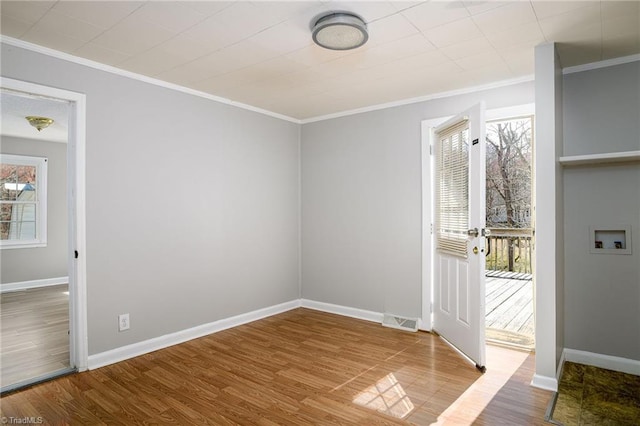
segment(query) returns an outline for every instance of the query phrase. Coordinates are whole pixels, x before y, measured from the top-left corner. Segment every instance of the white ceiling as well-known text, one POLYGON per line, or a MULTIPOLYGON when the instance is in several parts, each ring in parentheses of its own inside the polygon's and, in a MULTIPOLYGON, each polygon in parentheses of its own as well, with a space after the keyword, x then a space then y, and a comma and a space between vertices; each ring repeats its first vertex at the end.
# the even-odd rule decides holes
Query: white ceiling
POLYGON ((57 142, 66 143, 68 138, 68 124, 69 104, 66 102, 22 94, 2 89, 0 100, 0 134, 8 136, 57 142), (54 123, 47 128, 39 131, 28 123, 25 116, 40 116, 53 119, 54 123))
POLYGON ((640 53, 640 1, 350 1, 229 1, 1 1, 0 32, 4 35, 295 118, 302 119, 527 76, 534 72, 534 46, 549 41, 557 41, 561 64, 566 67, 640 53), (313 44, 309 28, 314 18, 329 10, 351 11, 361 15, 368 24, 370 36, 367 45, 352 51, 328 51, 313 44))

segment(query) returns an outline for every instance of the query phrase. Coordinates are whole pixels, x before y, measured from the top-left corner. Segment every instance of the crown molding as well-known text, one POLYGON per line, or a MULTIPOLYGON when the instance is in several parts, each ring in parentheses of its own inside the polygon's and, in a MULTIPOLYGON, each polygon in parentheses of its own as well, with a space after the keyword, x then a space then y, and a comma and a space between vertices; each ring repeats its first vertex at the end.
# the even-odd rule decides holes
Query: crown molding
POLYGON ((406 105, 438 99, 467 94, 509 86, 532 81, 534 80, 534 75, 527 75, 522 77, 490 83, 488 84, 475 86, 427 95, 396 101, 359 108, 315 117, 300 120, 304 124, 332 119, 357 114, 406 105))
MULTIPOLYGON (((533 74, 513 79, 506 80, 475 86, 395 101, 303 119, 299 119, 204 92, 118 68, 35 44, 3 35, 0 35, 0 43, 24 49, 74 63, 158 86, 207 99, 297 124, 305 124, 333 119, 363 113, 455 96, 467 94, 509 86, 531 81, 535 78, 533 74)), ((640 54, 564 68, 562 74, 569 74, 640 61, 640 54)))
POLYGON ((295 118, 253 106, 186 87, 129 71, 124 70, 119 68, 76 56, 32 43, 6 36, 0 34, 0 43, 20 48, 77 64, 129 78, 165 88, 196 96, 261 114, 291 122, 301 125, 301 121, 295 118))
POLYGON ((564 68, 562 69, 563 74, 570 74, 574 73, 581 72, 603 68, 613 66, 620 65, 633 62, 640 61, 640 54, 637 54, 629 56, 614 58, 606 60, 580 65, 564 68))

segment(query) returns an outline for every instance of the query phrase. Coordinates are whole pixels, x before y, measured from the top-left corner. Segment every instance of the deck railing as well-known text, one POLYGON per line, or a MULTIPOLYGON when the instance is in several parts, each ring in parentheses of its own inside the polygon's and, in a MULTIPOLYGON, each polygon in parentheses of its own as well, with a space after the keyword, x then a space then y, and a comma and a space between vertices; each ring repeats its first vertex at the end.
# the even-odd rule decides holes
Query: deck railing
POLYGON ((486 267, 487 270, 516 272, 532 274, 532 229, 528 228, 521 229, 507 228, 490 228, 490 234, 487 238, 486 267))

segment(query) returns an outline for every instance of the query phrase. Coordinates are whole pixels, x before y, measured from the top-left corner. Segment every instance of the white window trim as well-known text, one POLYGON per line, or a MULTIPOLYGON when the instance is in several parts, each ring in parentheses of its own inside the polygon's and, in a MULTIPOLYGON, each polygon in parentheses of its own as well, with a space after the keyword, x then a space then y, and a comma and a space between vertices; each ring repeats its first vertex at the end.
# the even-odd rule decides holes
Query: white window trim
POLYGON ((36 189, 37 193, 36 210, 36 238, 31 240, 0 240, 0 249, 12 249, 47 247, 47 166, 48 162, 47 158, 21 155, 4 154, 0 154, 0 163, 32 166, 36 166, 36 189))

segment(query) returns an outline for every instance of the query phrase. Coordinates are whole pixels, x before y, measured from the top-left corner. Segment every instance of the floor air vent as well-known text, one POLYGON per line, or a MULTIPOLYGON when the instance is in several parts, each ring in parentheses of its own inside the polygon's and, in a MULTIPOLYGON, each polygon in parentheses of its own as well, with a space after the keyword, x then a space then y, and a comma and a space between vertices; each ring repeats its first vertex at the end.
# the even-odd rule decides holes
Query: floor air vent
POLYGON ((382 325, 388 327, 400 329, 402 330, 416 332, 418 329, 418 320, 414 319, 401 317, 389 314, 384 314, 382 325))

